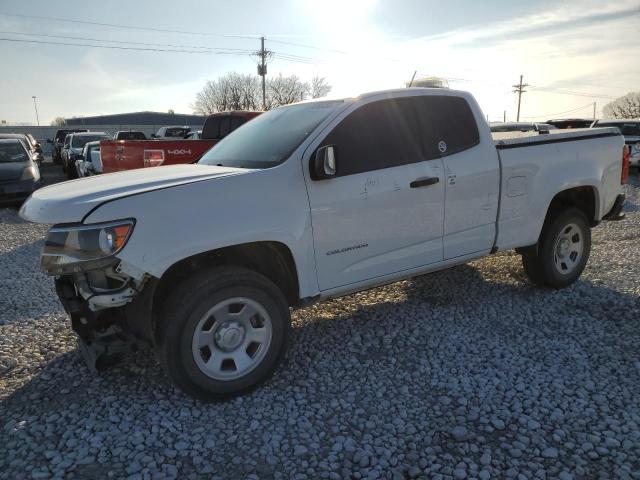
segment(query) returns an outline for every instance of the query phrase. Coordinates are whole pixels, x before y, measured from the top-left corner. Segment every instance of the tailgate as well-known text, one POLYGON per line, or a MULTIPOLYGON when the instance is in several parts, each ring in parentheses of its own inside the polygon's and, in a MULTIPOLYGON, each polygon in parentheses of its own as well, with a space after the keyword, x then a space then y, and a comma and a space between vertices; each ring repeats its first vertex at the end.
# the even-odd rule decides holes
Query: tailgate
POLYGON ((158 153, 161 151, 162 165, 191 163, 199 158, 215 144, 216 140, 106 140, 101 142, 101 157, 103 165, 103 174, 152 166, 145 162, 145 151, 154 153, 154 158, 158 158, 158 153))

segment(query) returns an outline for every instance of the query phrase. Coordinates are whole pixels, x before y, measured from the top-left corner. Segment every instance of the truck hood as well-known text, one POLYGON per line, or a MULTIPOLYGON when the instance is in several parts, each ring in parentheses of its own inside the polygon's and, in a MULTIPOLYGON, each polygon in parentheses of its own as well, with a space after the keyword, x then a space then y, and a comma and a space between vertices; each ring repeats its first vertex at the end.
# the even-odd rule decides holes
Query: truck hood
POLYGON ((252 170, 226 167, 184 164, 178 165, 147 168, 88 177, 60 183, 40 189, 33 193, 20 209, 20 216, 26 220, 39 223, 54 224, 79 222, 92 210, 105 202, 128 196, 190 183, 246 173, 252 170))

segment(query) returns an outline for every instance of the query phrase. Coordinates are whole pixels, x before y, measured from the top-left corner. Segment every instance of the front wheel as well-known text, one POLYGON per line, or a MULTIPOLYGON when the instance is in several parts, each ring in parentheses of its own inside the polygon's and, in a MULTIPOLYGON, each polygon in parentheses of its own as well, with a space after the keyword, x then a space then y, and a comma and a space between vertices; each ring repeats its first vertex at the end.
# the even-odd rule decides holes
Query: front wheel
POLYGON ((157 335, 158 353, 165 370, 177 386, 189 394, 202 400, 212 400, 228 398, 253 389, 271 376, 285 352, 290 330, 290 315, 288 306, 282 292, 267 278, 255 272, 240 267, 221 267, 208 270, 186 280, 175 289, 164 304, 157 335))
POLYGON ((537 253, 531 253, 523 254, 522 259, 524 269, 529 278, 536 284, 558 289, 566 287, 576 281, 580 276, 585 267, 589 257, 591 245, 591 231, 587 218, 583 212, 575 208, 569 208, 550 215, 543 227, 538 244, 537 253))

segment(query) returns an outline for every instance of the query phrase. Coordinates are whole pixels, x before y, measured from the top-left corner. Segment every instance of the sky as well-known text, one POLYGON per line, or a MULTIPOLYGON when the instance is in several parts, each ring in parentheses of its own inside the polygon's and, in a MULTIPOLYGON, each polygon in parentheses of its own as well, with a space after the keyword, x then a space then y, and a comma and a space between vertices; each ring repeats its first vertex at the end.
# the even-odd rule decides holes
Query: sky
POLYGON ((69 117, 149 110, 191 113, 195 95, 207 82, 230 71, 255 74, 260 36, 266 36, 266 48, 275 53, 268 66, 268 75, 295 74, 304 80, 321 75, 332 85, 332 97, 353 96, 367 91, 403 87, 413 74, 448 78, 450 88, 471 91, 490 120, 516 120, 517 96, 512 91, 521 74, 530 86, 522 96, 521 121, 543 121, 552 117, 592 117, 594 101, 599 117, 606 102, 640 88, 640 0, 596 1, 589 0, 559 1, 451 0, 285 0, 151 1, 1 0, 0 5, 0 120, 36 124, 33 95, 36 99, 41 124, 48 124, 57 116, 69 117), (110 48, 49 44, 53 42, 118 47, 110 48))

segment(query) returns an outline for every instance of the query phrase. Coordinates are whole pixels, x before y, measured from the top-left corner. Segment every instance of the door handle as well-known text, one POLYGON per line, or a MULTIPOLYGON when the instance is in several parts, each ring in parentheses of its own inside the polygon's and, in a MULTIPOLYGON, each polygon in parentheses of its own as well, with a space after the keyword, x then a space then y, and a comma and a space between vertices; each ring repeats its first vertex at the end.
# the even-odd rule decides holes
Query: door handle
POLYGON ((412 188, 416 188, 428 186, 433 185, 439 183, 439 177, 423 177, 425 178, 420 178, 415 180, 410 183, 410 187, 412 188))

